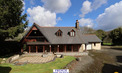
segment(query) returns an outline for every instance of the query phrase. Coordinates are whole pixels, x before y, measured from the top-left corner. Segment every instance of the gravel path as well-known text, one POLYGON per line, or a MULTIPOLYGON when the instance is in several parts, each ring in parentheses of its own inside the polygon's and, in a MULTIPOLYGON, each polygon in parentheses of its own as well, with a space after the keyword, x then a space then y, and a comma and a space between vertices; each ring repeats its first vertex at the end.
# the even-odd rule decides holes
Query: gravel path
MULTIPOLYGON (((115 48, 112 46, 102 46, 102 50, 98 51, 95 52, 100 53, 105 53, 111 57, 113 57, 115 59, 115 63, 113 64, 104 64, 103 68, 102 69, 102 73, 112 73, 117 72, 122 73, 122 48, 115 48)), ((70 71, 70 73, 84 73, 85 70, 86 72, 88 68, 92 63, 93 65, 94 59, 92 57, 88 56, 84 56, 80 57, 81 61, 77 61, 74 66, 73 64, 70 71)))
POLYGON ((70 70, 70 73, 78 73, 85 70, 88 66, 92 64, 94 60, 89 56, 83 56, 78 58, 82 61, 77 61, 76 65, 74 66, 72 70, 70 70))
POLYGON ((122 65, 122 48, 112 48, 112 46, 102 46, 104 52, 105 52, 114 57, 115 57, 117 65, 122 65))

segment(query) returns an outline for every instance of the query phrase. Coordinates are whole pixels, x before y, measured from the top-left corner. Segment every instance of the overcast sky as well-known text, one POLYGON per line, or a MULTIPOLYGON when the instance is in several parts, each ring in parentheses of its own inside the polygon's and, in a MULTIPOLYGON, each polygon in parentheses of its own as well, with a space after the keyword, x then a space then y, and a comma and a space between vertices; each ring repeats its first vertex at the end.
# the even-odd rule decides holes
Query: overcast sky
POLYGON ((29 26, 33 26, 32 25, 34 22, 41 26, 71 26, 75 26, 76 19, 77 20, 79 20, 80 24, 80 26, 84 26, 91 27, 95 29, 111 30, 118 27, 122 26, 122 0, 26 0, 23 2, 24 6, 23 8, 25 9, 24 13, 27 13, 28 17, 27 18, 29 21, 29 26))

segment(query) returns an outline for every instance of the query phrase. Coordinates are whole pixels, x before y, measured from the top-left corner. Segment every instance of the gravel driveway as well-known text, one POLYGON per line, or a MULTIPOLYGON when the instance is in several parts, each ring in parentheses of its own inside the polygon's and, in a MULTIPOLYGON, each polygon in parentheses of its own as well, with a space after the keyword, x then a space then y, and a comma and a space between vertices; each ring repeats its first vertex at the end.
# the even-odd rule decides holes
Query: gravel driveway
POLYGON ((89 56, 84 56, 80 57, 81 61, 78 61, 75 63, 75 67, 73 64, 71 71, 70 69, 70 73, 112 73, 117 72, 122 73, 122 48, 113 48, 113 46, 102 46, 102 50, 98 51, 90 51, 90 52, 89 56))
POLYGON ((70 73, 78 73, 82 71, 86 70, 87 67, 90 67, 88 66, 92 64, 94 60, 89 56, 88 55, 86 56, 79 57, 80 61, 76 61, 78 62, 74 64, 77 64, 72 68, 74 69, 70 70, 70 73))
POLYGON ((122 48, 115 48, 112 46, 102 46, 102 50, 100 50, 106 53, 112 57, 116 58, 115 59, 115 65, 109 64, 104 65, 103 70, 104 73, 109 73, 107 72, 111 73, 109 72, 116 72, 114 71, 121 73, 122 73, 122 48))
POLYGON ((110 55, 116 59, 116 63, 118 63, 118 65, 122 65, 122 48, 112 48, 112 46, 102 46, 102 50, 101 51, 105 52, 109 55, 110 55))

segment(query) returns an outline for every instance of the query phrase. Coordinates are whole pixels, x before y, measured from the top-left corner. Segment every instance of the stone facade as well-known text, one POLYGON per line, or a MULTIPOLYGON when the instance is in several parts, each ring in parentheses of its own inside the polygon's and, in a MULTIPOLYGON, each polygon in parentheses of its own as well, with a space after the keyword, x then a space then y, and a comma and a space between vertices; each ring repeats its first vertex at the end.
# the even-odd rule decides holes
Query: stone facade
POLYGON ((81 44, 80 49, 79 47, 79 52, 83 52, 85 49, 85 44, 81 44))
POLYGON ((97 50, 101 50, 101 43, 92 43, 92 49, 97 50))
MULTIPOLYGON (((101 50, 101 43, 91 43, 91 49, 97 50, 101 50)), ((81 44, 80 49, 79 47, 79 52, 83 52, 86 48, 87 51, 86 46, 85 44, 81 44)))

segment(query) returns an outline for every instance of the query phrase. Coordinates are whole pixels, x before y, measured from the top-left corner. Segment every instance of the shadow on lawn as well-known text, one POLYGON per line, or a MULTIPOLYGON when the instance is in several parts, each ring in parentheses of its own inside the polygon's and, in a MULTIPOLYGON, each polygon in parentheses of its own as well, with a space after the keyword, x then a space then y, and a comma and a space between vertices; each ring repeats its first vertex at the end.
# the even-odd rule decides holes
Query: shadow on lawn
POLYGON ((9 73, 11 71, 11 67, 4 67, 0 66, 0 73, 9 73))

